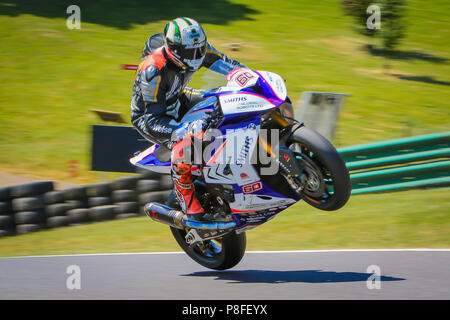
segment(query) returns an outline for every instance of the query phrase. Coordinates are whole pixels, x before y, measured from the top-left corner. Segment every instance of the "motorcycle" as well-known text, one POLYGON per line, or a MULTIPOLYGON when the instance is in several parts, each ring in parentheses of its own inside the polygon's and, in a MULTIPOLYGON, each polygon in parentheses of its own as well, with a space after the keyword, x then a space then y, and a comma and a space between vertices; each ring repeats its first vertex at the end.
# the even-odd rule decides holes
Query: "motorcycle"
MULTIPOLYGON (((321 135, 293 118, 293 112, 284 81, 280 76, 271 72, 236 69, 228 73, 226 86, 213 88, 204 95, 204 100, 196 105, 182 118, 181 123, 188 123, 204 118, 206 113, 213 116, 209 128, 215 132, 212 138, 200 143, 210 152, 203 152, 204 158, 198 166, 192 165, 196 195, 208 215, 206 219, 192 220, 182 212, 173 191, 166 204, 151 203, 145 204, 145 212, 152 220, 169 225, 174 238, 187 255, 201 265, 210 269, 221 270, 232 268, 242 259, 246 248, 246 231, 257 227, 272 219, 279 213, 301 200, 318 209, 328 211, 337 210, 344 206, 349 199, 351 188, 349 173, 344 161, 330 142, 321 135)), ((153 171, 170 174, 170 150, 155 143, 149 148, 130 159, 131 164, 153 171)))

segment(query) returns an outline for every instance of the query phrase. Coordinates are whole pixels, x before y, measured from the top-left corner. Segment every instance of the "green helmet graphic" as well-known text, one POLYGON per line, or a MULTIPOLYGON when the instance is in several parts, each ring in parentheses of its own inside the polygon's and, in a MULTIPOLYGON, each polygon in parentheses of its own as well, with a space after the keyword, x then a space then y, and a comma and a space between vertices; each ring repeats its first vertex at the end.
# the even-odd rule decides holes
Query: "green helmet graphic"
POLYGON ((180 67, 194 71, 198 70, 201 66, 206 53, 207 37, 200 24, 191 18, 181 17, 167 23, 164 30, 164 46, 169 57, 174 63, 180 67))

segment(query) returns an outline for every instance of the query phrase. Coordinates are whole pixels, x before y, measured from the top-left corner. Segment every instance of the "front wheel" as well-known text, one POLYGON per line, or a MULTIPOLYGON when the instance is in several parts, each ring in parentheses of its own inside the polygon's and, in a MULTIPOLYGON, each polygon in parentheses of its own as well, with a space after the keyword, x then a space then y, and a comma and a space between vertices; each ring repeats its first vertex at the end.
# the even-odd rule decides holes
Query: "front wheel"
POLYGON ((185 242, 186 231, 184 230, 178 229, 171 227, 171 230, 173 235, 180 246, 192 259, 201 265, 208 268, 218 270, 223 270, 231 268, 240 262, 245 252, 246 244, 246 237, 245 232, 238 234, 234 231, 220 238, 209 240, 190 246, 185 242))
POLYGON ((291 135, 289 142, 289 147, 295 152, 296 158, 304 173, 303 180, 298 182, 303 186, 301 193, 302 199, 312 206, 322 210, 330 211, 339 209, 345 205, 350 197, 351 189, 351 182, 348 170, 343 159, 337 151, 329 141, 317 132, 306 127, 302 126, 291 135))

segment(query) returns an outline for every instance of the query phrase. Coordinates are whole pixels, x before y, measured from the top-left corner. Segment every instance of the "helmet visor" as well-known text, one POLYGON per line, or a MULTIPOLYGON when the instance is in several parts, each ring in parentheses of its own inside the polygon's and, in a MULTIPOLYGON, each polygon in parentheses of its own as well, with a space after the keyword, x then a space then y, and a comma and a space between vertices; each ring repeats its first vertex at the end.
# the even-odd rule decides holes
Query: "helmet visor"
POLYGON ((200 59, 204 57, 206 53, 206 41, 205 43, 199 46, 194 47, 190 48, 187 48, 183 46, 175 46, 171 48, 174 52, 176 54, 183 60, 195 60, 200 59))

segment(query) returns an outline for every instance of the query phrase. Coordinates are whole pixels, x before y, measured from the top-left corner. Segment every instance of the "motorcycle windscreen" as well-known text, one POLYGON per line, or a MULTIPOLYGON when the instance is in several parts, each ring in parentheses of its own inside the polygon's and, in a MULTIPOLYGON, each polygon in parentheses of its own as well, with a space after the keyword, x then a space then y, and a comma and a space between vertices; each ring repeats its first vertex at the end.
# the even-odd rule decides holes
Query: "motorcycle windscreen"
POLYGON ((275 73, 264 71, 256 71, 254 72, 259 75, 258 83, 259 81, 259 86, 262 90, 264 96, 270 98, 277 99, 283 102, 287 97, 287 90, 283 78, 275 73))

